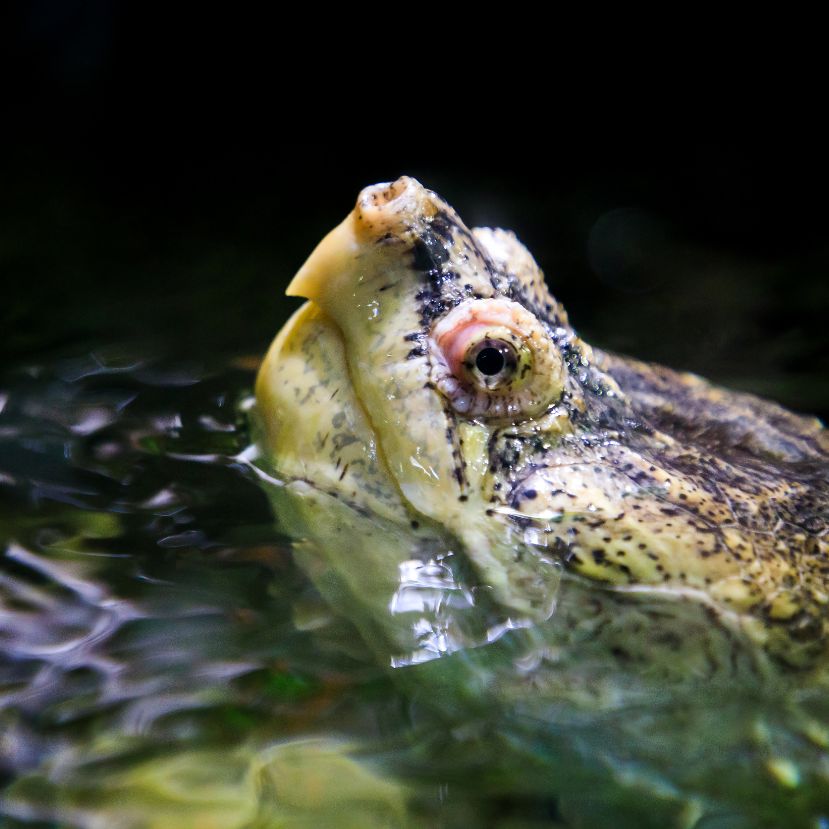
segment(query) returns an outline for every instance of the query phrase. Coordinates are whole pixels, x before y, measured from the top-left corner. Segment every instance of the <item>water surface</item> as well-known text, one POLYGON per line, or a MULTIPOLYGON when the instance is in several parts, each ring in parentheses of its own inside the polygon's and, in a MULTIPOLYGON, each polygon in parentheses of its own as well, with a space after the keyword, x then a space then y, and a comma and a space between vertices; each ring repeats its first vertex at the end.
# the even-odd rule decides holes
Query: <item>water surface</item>
MULTIPOLYGON (((268 504, 248 465, 235 459, 249 440, 237 406, 251 389, 255 360, 244 358, 184 364, 114 347, 40 364, 22 364, 7 374, 0 396, 0 529, 3 545, 0 579, 2 656, 0 768, 10 789, 2 807, 8 825, 121 826, 139 802, 149 825, 169 825, 150 817, 179 785, 196 813, 205 808, 199 801, 238 804, 230 810, 241 819, 217 818, 216 826, 241 825, 247 793, 241 782, 253 757, 265 748, 300 737, 344 740, 400 733, 407 717, 386 677, 350 643, 341 621, 335 630, 312 588, 292 563, 287 541, 276 533, 268 504)), ((183 807, 171 825, 181 825, 189 809, 183 807)))

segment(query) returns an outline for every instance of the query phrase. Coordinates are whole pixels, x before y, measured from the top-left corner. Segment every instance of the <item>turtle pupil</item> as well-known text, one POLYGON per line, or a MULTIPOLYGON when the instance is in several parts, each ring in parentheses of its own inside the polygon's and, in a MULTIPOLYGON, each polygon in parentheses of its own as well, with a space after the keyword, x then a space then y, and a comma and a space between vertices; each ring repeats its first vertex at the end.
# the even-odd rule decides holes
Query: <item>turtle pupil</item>
POLYGON ((498 349, 494 347, 485 347, 477 354, 475 362, 477 368, 484 376, 494 376, 501 372, 505 366, 505 358, 502 352, 498 349))

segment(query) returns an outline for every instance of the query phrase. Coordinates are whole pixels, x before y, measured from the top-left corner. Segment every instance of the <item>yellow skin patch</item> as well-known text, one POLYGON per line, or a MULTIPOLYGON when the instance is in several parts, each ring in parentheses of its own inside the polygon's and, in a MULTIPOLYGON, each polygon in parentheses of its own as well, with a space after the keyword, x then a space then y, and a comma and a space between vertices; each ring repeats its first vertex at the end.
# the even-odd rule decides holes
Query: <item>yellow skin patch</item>
MULTIPOLYGON (((716 623, 784 665, 802 668, 824 664, 827 652, 827 603, 829 599, 827 462, 829 443, 820 424, 753 397, 715 388, 699 378, 593 350, 578 338, 528 251, 506 230, 467 229, 449 206, 413 178, 363 190, 355 209, 317 248, 292 282, 288 293, 310 299, 278 336, 260 372, 256 392, 262 444, 278 475, 338 497, 346 507, 447 536, 504 608, 535 619, 548 616, 559 570, 624 600, 694 602, 716 623), (482 381, 468 394, 471 379, 458 368, 466 353, 463 327, 480 323, 486 329, 468 337, 472 350, 479 335, 504 342, 532 368, 532 376, 482 381)), ((678 650, 702 648, 677 628, 678 650)), ((486 371, 512 371, 508 360, 486 371)), ((467 373, 477 352, 469 350, 467 373)))
POLYGON ((406 521, 408 516, 382 458, 371 426, 349 382, 342 340, 335 326, 314 304, 306 304, 295 313, 274 342, 260 369, 256 387, 257 404, 264 441, 278 461, 279 473, 291 480, 308 481, 331 493, 337 493, 384 517, 406 521))

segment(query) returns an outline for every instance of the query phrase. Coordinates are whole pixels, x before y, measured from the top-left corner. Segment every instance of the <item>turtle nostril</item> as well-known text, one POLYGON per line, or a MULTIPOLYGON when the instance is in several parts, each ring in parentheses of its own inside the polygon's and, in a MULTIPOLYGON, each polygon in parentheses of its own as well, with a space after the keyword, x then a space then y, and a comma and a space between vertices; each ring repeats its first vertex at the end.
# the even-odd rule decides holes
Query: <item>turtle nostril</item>
POLYGON ((366 188, 360 193, 357 204, 357 209, 362 219, 367 220, 383 215, 394 214, 403 211, 417 204, 419 192, 425 189, 415 180, 407 176, 403 176, 395 181, 371 186, 366 188))
POLYGON ((411 179, 404 176, 392 182, 371 187, 365 189, 365 200, 370 202, 374 206, 380 208, 390 203, 403 194, 410 186, 411 179))
POLYGON ((395 181, 365 188, 360 194, 355 210, 357 224, 361 233, 380 237, 386 234, 404 235, 421 222, 428 219, 436 210, 434 195, 413 178, 407 176, 403 176, 395 181))

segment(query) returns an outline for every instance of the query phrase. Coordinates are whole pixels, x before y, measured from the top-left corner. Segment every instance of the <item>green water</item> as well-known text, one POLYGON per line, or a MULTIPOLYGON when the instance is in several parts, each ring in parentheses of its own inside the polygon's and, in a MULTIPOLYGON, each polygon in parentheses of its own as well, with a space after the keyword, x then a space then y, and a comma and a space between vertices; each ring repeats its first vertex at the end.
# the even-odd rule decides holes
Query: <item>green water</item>
POLYGON ((22 363, 8 372, 0 394, 0 532, 3 546, 0 573, 0 767, 5 788, 0 805, 3 827, 131 827, 547 825, 557 817, 556 799, 545 793, 511 797, 496 786, 488 793, 479 783, 491 775, 465 738, 449 738, 371 657, 347 622, 333 617, 292 559, 288 540, 279 535, 257 477, 240 456, 250 441, 239 409, 252 387, 255 360, 245 357, 184 363, 123 347, 109 347, 40 364, 22 363), (445 748, 454 741, 461 752, 452 760, 445 748))
MULTIPOLYGON (((755 795, 774 814, 793 809, 801 826, 823 827, 819 804, 829 805, 823 748, 790 729, 769 701, 712 682, 707 702, 657 693, 594 719, 560 707, 543 689, 484 690, 484 676, 512 678, 534 647, 523 631, 454 657, 396 669, 378 663, 346 619, 334 617, 293 560, 288 539, 279 535, 258 475, 245 459, 250 439, 241 409, 250 395, 256 360, 244 354, 200 361, 147 356, 144 349, 112 346, 38 364, 22 362, 7 373, 0 394, 0 528, 2 532, 0 706, 1 825, 12 829, 56 827, 217 827, 512 827, 680 825, 697 814, 681 808, 660 771, 692 761, 694 784, 716 791, 722 768, 739 771, 720 796, 751 799, 759 761, 780 759, 775 781, 767 763, 755 795), (567 790, 580 792, 572 823, 559 795, 567 790), (630 794, 591 807, 621 781, 630 794), (743 734, 760 726, 770 732, 746 747, 743 734), (575 757, 586 766, 578 771, 558 764, 557 756, 575 757), (659 710, 668 712, 671 734, 660 733, 659 710)), ((820 693, 801 700, 813 731, 829 719, 820 693)), ((737 811, 706 816, 700 827, 752 827, 737 811)))
MULTIPOLYGON (((255 829, 274 827, 612 827, 623 824, 620 809, 634 807, 625 825, 670 826, 661 807, 676 794, 659 772, 680 780, 685 761, 696 763, 697 782, 730 803, 755 801, 757 811, 796 816, 784 824, 825 829, 829 805, 824 727, 829 717, 823 693, 803 695, 805 737, 790 730, 785 710, 716 686, 691 701, 668 696, 622 710, 616 718, 575 718, 532 690, 491 699, 469 680, 500 670, 506 678, 527 654, 520 636, 425 665, 391 669, 377 660, 348 621, 333 615, 292 557, 288 539, 279 534, 260 479, 244 457, 250 440, 239 406, 250 396, 257 360, 291 309, 281 297, 285 282, 324 232, 348 210, 357 188, 389 172, 355 176, 329 200, 310 187, 301 207, 276 189, 264 202, 213 199, 199 222, 155 203, 86 206, 60 194, 49 174, 39 192, 27 177, 0 228, 3 270, 30 293, 0 306, 7 356, 0 367, 0 827, 57 827, 255 829), (654 728, 654 706, 674 712, 690 701, 691 712, 668 736, 654 728), (626 803, 598 803, 619 781, 633 792, 626 803), (586 762, 579 774, 554 763, 558 752, 586 762), (580 786, 580 813, 560 796, 580 786)), ((592 203, 581 214, 564 198, 551 207, 523 194, 511 207, 481 212, 467 184, 444 193, 474 222, 512 225, 530 242, 577 327, 593 343, 700 372, 718 381, 771 396, 801 411, 828 412, 824 260, 741 261, 670 239, 644 270, 664 280, 640 293, 591 276, 581 248, 605 207, 592 203), (779 318, 784 334, 770 335, 779 318)), ((728 806, 703 818, 696 829, 756 826, 756 820, 728 806)))
POLYGON ((100 825, 113 821, 130 798, 112 798, 116 778, 127 770, 187 760, 196 752, 213 752, 220 778, 227 751, 250 752, 295 737, 383 734, 388 719, 399 725, 406 718, 385 677, 370 664, 300 628, 295 614, 305 613, 305 627, 324 626, 313 592, 293 565, 287 543, 275 533, 263 494, 234 456, 247 444, 235 407, 251 386, 251 368, 157 362, 127 353, 96 353, 43 365, 23 365, 10 375, 0 398, 0 453, 3 459, 1 530, 3 541, 0 636, 2 640, 0 767, 12 792, 2 807, 9 825, 100 825))

